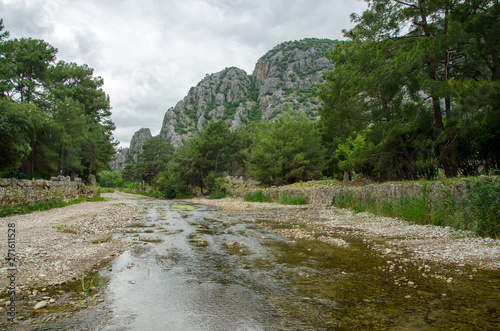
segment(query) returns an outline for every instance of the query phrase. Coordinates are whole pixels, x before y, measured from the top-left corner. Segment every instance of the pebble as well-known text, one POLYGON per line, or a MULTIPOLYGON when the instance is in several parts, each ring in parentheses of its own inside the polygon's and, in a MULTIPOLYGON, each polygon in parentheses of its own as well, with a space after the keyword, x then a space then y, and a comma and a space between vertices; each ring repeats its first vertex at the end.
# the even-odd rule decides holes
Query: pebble
POLYGON ((47 306, 47 302, 45 301, 41 301, 39 302, 35 305, 34 310, 40 309, 45 307, 47 306))
POLYGON ((453 277, 452 279, 451 277, 447 279, 447 283, 451 284, 453 281, 453 277))

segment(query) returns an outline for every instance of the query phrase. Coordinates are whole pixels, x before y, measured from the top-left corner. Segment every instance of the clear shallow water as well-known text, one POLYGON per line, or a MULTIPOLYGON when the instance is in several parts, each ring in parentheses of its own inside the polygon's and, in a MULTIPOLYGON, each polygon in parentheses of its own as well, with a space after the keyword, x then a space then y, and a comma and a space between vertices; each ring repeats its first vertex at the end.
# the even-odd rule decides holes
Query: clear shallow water
MULTIPOLYGON (((304 239, 291 240, 273 233, 272 229, 300 227, 306 231, 311 231, 300 222, 278 220, 253 220, 251 216, 243 213, 230 217, 208 207, 181 205, 172 202, 154 200, 138 222, 123 233, 115 235, 132 242, 132 247, 99 271, 100 297, 105 301, 98 304, 89 303, 79 310, 70 305, 64 313, 50 312, 43 317, 29 322, 33 330, 452 330, 500 330, 500 271, 473 271, 471 267, 429 265, 429 270, 419 270, 419 266, 378 256, 363 239, 345 237, 350 247, 342 248, 316 240, 304 239), (428 277, 430 275, 441 275, 445 280, 428 277), (450 277, 455 278, 451 284, 445 281, 450 277)), ((79 284, 71 284, 66 290, 70 301, 81 300, 79 284)), ((282 215, 280 211, 272 211, 274 215, 282 215)))
POLYGON ((104 323, 106 330, 320 330, 385 329, 405 330, 466 329, 500 329, 500 273, 496 271, 476 274, 473 282, 466 276, 456 276, 453 285, 441 280, 425 278, 415 266, 405 265, 392 272, 381 271, 381 267, 387 267, 387 260, 377 256, 359 239, 345 238, 352 247, 342 248, 317 241, 305 240, 292 241, 270 232, 269 227, 282 227, 277 223, 260 224, 242 216, 237 219, 211 212, 211 208, 200 206, 195 209, 157 200, 140 222, 140 226, 123 235, 135 243, 134 247, 116 259, 104 273, 109 280, 104 293, 110 308, 109 320, 104 323), (415 289, 407 285, 410 280, 418 285, 415 289))

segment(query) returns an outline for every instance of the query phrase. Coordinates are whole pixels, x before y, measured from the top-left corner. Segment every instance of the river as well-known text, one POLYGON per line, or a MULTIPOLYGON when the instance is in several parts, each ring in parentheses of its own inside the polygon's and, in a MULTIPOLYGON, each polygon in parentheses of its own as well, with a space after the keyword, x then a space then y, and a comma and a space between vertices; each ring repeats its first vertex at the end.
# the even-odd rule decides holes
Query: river
POLYGON ((133 243, 131 248, 108 264, 102 267, 99 274, 101 304, 76 312, 71 322, 56 319, 44 328, 48 330, 71 329, 128 330, 402 330, 489 330, 500 329, 500 273, 496 271, 477 272, 471 280, 466 271, 472 272, 469 267, 462 268, 451 285, 446 280, 429 278, 416 266, 409 264, 390 269, 391 262, 373 252, 363 238, 345 237, 350 247, 339 246, 316 240, 286 238, 276 233, 275 229, 304 227, 291 221, 277 223, 276 218, 265 221, 242 213, 230 216, 219 212, 212 207, 191 205, 159 200, 149 201, 150 207, 128 230, 115 235, 133 243))

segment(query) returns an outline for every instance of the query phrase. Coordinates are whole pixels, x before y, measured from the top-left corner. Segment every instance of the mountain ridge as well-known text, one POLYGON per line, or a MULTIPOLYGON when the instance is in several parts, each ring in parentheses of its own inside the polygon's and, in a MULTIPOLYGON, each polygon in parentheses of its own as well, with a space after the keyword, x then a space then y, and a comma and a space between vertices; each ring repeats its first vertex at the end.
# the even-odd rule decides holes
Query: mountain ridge
MULTIPOLYGON (((176 148, 180 147, 184 141, 203 129, 204 125, 213 120, 224 120, 234 130, 253 121, 270 121, 285 112, 306 113, 311 120, 317 120, 319 101, 312 93, 313 85, 321 82, 323 72, 333 69, 333 65, 324 55, 332 49, 337 41, 328 39, 307 38, 297 41, 286 41, 272 48, 258 60, 251 75, 238 67, 228 67, 218 72, 206 75, 196 86, 192 87, 184 98, 166 111, 159 135, 176 148)), ((134 143, 134 148, 120 150, 117 155, 117 159, 124 160, 138 159, 136 154, 148 139, 142 139, 134 143)), ((113 170, 122 171, 125 164, 116 162, 112 164, 113 170)))

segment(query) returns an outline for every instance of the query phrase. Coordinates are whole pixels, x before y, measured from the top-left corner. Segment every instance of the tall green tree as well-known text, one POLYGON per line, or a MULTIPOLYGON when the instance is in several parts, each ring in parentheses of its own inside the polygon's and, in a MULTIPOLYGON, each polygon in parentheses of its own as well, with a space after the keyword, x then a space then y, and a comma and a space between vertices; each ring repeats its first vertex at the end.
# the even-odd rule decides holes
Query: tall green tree
POLYGON ((28 157, 32 151, 31 143, 45 118, 43 113, 34 105, 20 104, 5 98, 0 98, 0 171, 10 170, 15 171, 21 170, 22 160, 28 157))
POLYGON ((138 161, 135 168, 138 177, 141 177, 146 183, 150 184, 153 182, 153 178, 160 172, 164 171, 174 151, 174 147, 163 138, 159 136, 157 136, 150 139, 144 144, 142 153, 138 157, 138 161))
POLYGON ((189 140, 181 147, 177 151, 175 157, 176 170, 180 172, 182 180, 194 187, 199 187, 202 194, 207 190, 212 190, 215 186, 215 179, 223 175, 231 170, 236 154, 236 144, 237 140, 235 134, 229 130, 229 125, 222 121, 214 121, 206 125, 203 130, 189 140))
POLYGON ((3 91, 4 95, 14 100, 27 103, 36 102, 42 94, 48 68, 55 61, 57 50, 45 41, 28 38, 23 38, 4 41, 0 44, 0 48, 3 55, 0 59, 0 65, 3 69, 4 73, 2 81, 3 91))
POLYGON ((277 184, 287 184, 300 181, 305 181, 320 177, 324 163, 325 152, 315 123, 310 121, 303 115, 292 117, 288 115, 283 115, 273 122, 261 123, 256 126, 251 134, 253 143, 250 148, 246 163, 250 177, 270 185, 277 184))
POLYGON ((10 150, 9 155, 19 155, 15 163, 3 157, 0 168, 17 167, 22 163, 22 170, 30 176, 42 176, 47 177, 57 174, 95 174, 108 168, 108 163, 115 152, 112 131, 116 128, 111 120, 111 110, 109 98, 102 89, 103 81, 101 77, 95 77, 93 69, 85 65, 79 65, 62 61, 56 62, 57 49, 44 41, 28 38, 7 40, 8 33, 3 32, 3 21, 0 20, 0 99, 5 100, 1 105, 0 121, 8 132, 5 151, 10 150), (22 129, 25 134, 16 134, 22 129), (19 113, 13 113, 13 109, 18 109, 19 113))
POLYGON ((490 44, 487 40, 495 40, 498 22, 491 18, 488 28, 481 28, 483 36, 465 31, 459 26, 464 11, 473 16, 472 22, 479 19, 484 13, 497 12, 498 1, 478 1, 468 2, 449 0, 369 0, 369 9, 361 15, 352 15, 357 26, 344 34, 350 39, 339 44, 329 56, 335 65, 335 70, 324 75, 326 81, 320 88, 320 96, 325 103, 321 111, 322 120, 335 144, 342 143, 373 126, 366 138, 368 142, 364 156, 375 166, 372 174, 378 175, 376 169, 385 169, 383 165, 402 166, 392 173, 391 177, 413 178, 423 172, 432 172, 432 165, 442 168, 447 176, 454 176, 465 168, 461 167, 460 157, 467 162, 477 156, 473 151, 460 155, 461 145, 468 139, 463 136, 464 128, 471 127, 471 111, 492 112, 488 107, 478 107, 474 110, 459 107, 456 85, 469 79, 476 81, 487 79, 484 74, 487 62, 494 63, 495 53, 490 47, 499 48, 493 45, 488 45, 487 57, 483 51, 482 62, 470 55, 472 49, 481 49, 471 40, 485 40, 480 45, 490 44))

